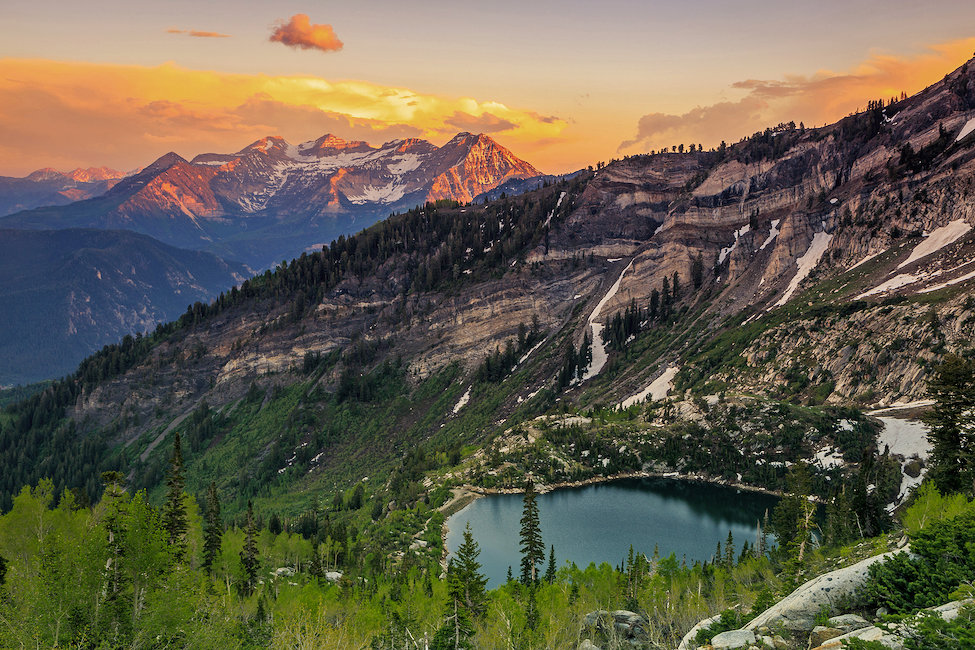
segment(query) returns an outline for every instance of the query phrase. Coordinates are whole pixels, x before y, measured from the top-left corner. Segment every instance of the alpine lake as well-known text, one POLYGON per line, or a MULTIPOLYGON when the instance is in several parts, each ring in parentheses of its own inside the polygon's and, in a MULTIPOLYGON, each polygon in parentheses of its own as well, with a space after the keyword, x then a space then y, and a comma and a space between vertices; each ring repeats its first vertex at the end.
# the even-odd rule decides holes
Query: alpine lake
MULTIPOLYGON (((730 530, 737 553, 745 542, 756 544, 759 524, 778 502, 778 496, 696 481, 666 478, 618 479, 588 486, 557 489, 537 496, 542 536, 548 558, 550 545, 554 545, 558 567, 572 561, 581 568, 605 562, 615 566, 626 561, 630 547, 651 557, 656 549, 662 559, 674 553, 677 562, 711 561, 719 542, 724 546, 730 530)), ((448 518, 446 545, 452 556, 462 542, 462 534, 468 522, 480 549, 479 561, 490 588, 505 583, 509 566, 516 579, 520 572, 519 531, 523 505, 523 494, 500 494, 479 498, 448 518)), ((769 544, 775 543, 770 533, 769 544)))

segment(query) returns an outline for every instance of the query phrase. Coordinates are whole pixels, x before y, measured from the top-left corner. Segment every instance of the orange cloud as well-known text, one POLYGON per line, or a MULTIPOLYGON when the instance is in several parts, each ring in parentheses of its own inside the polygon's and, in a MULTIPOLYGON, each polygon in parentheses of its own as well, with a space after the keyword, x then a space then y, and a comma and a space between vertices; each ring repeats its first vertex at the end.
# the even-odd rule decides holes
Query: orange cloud
POLYGON ((231 35, 222 33, 210 31, 190 30, 186 30, 175 28, 171 28, 166 30, 167 33, 174 34, 186 34, 192 37, 209 38, 226 38, 231 35))
POLYGON ((170 64, 153 67, 8 59, 0 59, 0 174, 22 175, 40 167, 72 168, 97 163, 127 170, 144 164, 172 149, 189 158, 201 152, 234 152, 259 137, 278 134, 296 144, 330 132, 345 138, 379 143, 403 137, 423 137, 441 143, 460 130, 499 131, 502 143, 532 162, 540 144, 558 142, 568 124, 563 120, 495 102, 435 95, 360 81, 330 81, 319 77, 235 74, 193 70, 170 64))
POLYGON ((286 22, 280 20, 268 40, 278 42, 294 48, 309 49, 317 49, 325 52, 342 50, 343 42, 337 37, 332 26, 328 24, 311 24, 308 14, 296 14, 286 22))
POLYGON ((777 80, 744 80, 732 84, 732 92, 744 92, 740 98, 694 108, 682 114, 649 113, 639 119, 635 136, 619 145, 618 152, 629 153, 665 147, 680 143, 701 143, 710 147, 723 140, 731 142, 781 122, 802 121, 808 126, 828 124, 865 107, 869 100, 898 96, 903 91, 912 94, 933 83, 968 60, 975 45, 975 37, 929 46, 923 54, 911 57, 876 54, 847 72, 841 73, 822 71, 810 76, 793 75, 777 80))

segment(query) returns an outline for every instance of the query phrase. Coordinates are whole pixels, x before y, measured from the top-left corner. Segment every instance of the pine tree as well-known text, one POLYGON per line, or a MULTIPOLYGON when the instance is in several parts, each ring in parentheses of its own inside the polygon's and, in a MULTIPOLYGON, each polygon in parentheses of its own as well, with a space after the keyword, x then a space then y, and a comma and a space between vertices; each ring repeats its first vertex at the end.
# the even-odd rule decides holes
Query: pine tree
POLYGON ((464 586, 457 570, 455 563, 451 560, 448 564, 446 575, 448 600, 447 607, 449 614, 432 639, 430 646, 430 650, 457 650, 474 648, 471 642, 474 632, 469 613, 463 605, 464 586))
POLYGON ((474 539, 468 522, 463 533, 463 541, 457 551, 456 560, 453 564, 454 569, 460 585, 462 606, 474 617, 480 616, 486 610, 486 599, 485 588, 487 581, 484 575, 480 572, 481 566, 477 559, 480 553, 480 547, 474 539))
POLYGON ((240 553, 241 565, 244 572, 244 579, 242 590, 244 594, 249 595, 253 592, 257 585, 259 564, 256 535, 256 526, 252 504, 249 500, 246 517, 244 546, 240 553))
POLYGON ((936 401, 935 407, 922 419, 929 427, 928 438, 932 445, 932 449, 928 474, 938 488, 944 493, 975 489, 975 387, 975 360, 962 358, 948 353, 928 384, 928 392, 936 401))
POLYGON ((220 550, 222 541, 223 529, 220 513, 220 504, 215 483, 211 482, 208 488, 206 498, 204 527, 203 558, 203 568, 208 572, 212 573, 213 564, 220 550))
POLYGON ((166 483, 167 487, 167 498, 163 508, 163 525, 168 534, 170 546, 173 554, 174 562, 178 563, 182 561, 186 552, 186 533, 188 529, 184 490, 183 463, 180 434, 176 432, 174 438, 169 470, 166 483))
POLYGON ((550 545, 550 551, 548 563, 544 578, 546 582, 550 584, 554 583, 556 576, 557 568, 554 545, 550 545))
POLYGON ((732 531, 729 530, 725 546, 725 553, 724 564, 729 568, 734 566, 735 560, 735 549, 732 531))
POLYGON ((537 568, 544 562, 545 556, 540 527, 539 514, 534 485, 530 477, 526 484, 523 500, 523 512, 520 522, 520 549, 522 553, 521 568, 521 581, 526 584, 534 584, 537 579, 537 568))
POLYGON ((539 615, 536 594, 537 587, 535 583, 531 583, 528 587, 528 598, 526 604, 525 611, 526 625, 527 629, 534 631, 538 625, 540 616, 539 615))

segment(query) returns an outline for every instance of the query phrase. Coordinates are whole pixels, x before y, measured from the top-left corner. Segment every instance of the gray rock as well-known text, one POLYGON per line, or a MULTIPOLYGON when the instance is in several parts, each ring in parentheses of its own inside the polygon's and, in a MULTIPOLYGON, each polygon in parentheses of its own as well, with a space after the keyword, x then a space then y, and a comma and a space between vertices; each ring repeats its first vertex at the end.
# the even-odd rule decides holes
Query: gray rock
POLYGON ((843 614, 829 619, 830 627, 837 628, 841 630, 845 633, 870 626, 869 622, 860 616, 853 614, 843 614))
POLYGON ((973 599, 967 599, 963 600, 955 601, 940 606, 929 608, 929 610, 940 615, 945 621, 951 621, 959 615, 961 608, 972 603, 973 599))
POLYGON ((599 646, 594 645, 590 639, 584 639, 578 646, 577 650, 602 650, 599 646))
POLYGON ((741 648, 745 648, 756 643, 756 638, 754 633, 750 630, 734 630, 721 633, 717 635, 712 639, 711 646, 716 650, 732 650, 741 648))
POLYGON ((678 650, 690 650, 693 646, 697 634, 700 630, 708 627, 719 620, 720 620, 720 614, 701 620, 686 633, 682 639, 678 647, 678 650))
POLYGON ((841 650, 844 646, 846 641, 850 639, 857 638, 867 641, 878 641, 892 650, 903 650, 903 639, 899 636, 891 632, 888 632, 874 626, 869 626, 832 638, 812 650, 841 650))
POLYGON ((599 610, 585 615, 583 622, 583 628, 598 631, 602 637, 618 639, 634 646, 639 646, 647 643, 649 639, 648 630, 649 622, 639 614, 625 610, 617 610, 610 612, 606 610, 599 610))
POLYGON ((830 639, 841 636, 844 634, 843 630, 831 627, 821 626, 815 626, 812 631, 809 638, 809 648, 815 648, 821 646, 822 644, 830 639))
POLYGON ((825 609, 834 610, 837 601, 851 598, 863 585, 868 574, 868 567, 896 553, 891 552, 868 558, 851 566, 821 575, 808 581, 747 624, 743 629, 754 630, 762 626, 774 627, 778 625, 790 630, 811 631, 816 624, 816 616, 825 609))

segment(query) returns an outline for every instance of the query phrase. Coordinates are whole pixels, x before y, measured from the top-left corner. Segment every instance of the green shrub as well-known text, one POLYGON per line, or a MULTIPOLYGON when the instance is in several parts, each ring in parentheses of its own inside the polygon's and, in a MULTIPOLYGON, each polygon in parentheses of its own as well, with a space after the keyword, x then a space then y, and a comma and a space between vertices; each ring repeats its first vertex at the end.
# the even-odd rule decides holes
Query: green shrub
POLYGON ((873 604, 885 606, 894 614, 909 614, 924 608, 942 604, 950 600, 951 593, 962 583, 975 580, 975 511, 970 509, 952 518, 932 522, 917 532, 912 539, 912 555, 901 553, 871 566, 865 589, 868 598, 873 604))

